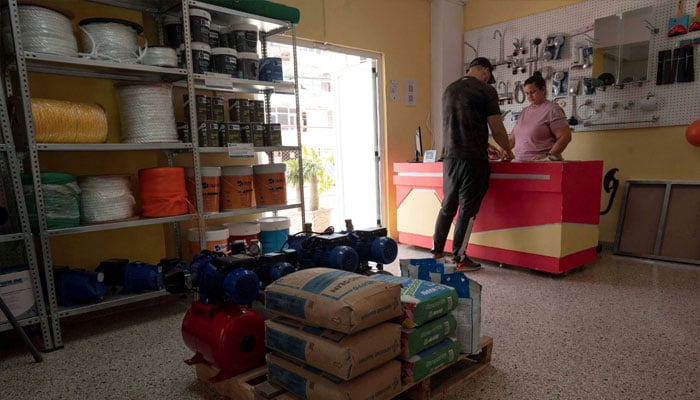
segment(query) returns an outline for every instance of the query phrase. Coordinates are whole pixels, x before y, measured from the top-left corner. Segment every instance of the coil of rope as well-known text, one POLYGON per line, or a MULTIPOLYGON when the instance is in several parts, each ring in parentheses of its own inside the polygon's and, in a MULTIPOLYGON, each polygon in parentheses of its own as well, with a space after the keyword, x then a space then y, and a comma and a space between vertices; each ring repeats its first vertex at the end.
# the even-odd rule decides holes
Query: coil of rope
POLYGON ((108 132, 108 123, 106 113, 99 104, 75 102, 40 98, 31 98, 31 104, 35 127, 37 143, 106 143, 108 132))
POLYGON ((178 61, 175 49, 164 46, 151 46, 146 49, 141 60, 142 64, 146 65, 166 67, 178 67, 178 61))
MULTIPOLYGON (((24 51, 78 57, 77 41, 73 33, 71 22, 72 15, 68 16, 48 8, 32 5, 19 5, 18 11, 20 22, 20 39, 24 51)), ((7 10, 3 10, 3 34, 10 33, 9 16, 7 10)))
POLYGON ((78 182, 81 190, 80 198, 81 214, 81 221, 85 223, 96 223, 126 219, 133 217, 134 213, 135 200, 131 190, 131 177, 127 175, 107 175, 105 176, 90 176, 80 177, 78 182))
POLYGON ((138 63, 143 57, 143 52, 138 44, 137 37, 143 30, 141 26, 135 23, 125 20, 106 18, 91 18, 80 21, 79 28, 81 32, 81 48, 89 58, 96 59, 105 59, 123 63, 138 63))
POLYGON ((122 128, 122 143, 143 143, 178 142, 172 98, 172 86, 168 84, 155 83, 153 84, 117 84, 116 88, 119 105, 122 128))

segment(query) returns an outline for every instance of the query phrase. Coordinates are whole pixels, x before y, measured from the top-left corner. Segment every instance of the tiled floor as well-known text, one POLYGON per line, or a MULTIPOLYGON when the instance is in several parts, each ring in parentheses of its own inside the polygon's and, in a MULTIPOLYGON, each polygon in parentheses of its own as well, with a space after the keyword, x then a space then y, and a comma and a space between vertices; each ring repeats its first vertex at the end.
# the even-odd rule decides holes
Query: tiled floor
MULTIPOLYGON (((494 337, 492 365, 473 380, 449 392, 448 399, 700 399, 700 267, 649 261, 615 256, 604 251, 595 262, 560 278, 513 267, 503 268, 486 263, 483 269, 469 275, 483 285, 482 334, 494 337)), ((181 340, 180 325, 188 300, 172 298, 158 305, 87 320, 71 321, 63 326, 64 349, 44 354, 45 362, 36 365, 11 334, 0 334, 0 399, 220 399, 196 380, 193 369, 182 362, 191 355, 181 340)), ((427 251, 401 245, 400 258, 426 257, 427 251)), ((386 269, 397 273, 398 265, 396 261, 386 269)))

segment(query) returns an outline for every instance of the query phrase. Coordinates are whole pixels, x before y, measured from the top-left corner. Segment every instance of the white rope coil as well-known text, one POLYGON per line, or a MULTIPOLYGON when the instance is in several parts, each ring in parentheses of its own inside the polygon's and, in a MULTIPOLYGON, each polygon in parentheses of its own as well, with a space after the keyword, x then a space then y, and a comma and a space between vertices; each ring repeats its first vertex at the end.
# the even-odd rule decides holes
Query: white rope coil
MULTIPOLYGON (((77 57, 78 53, 77 42, 74 36, 70 19, 58 12, 42 7, 30 5, 20 5, 19 8, 21 39, 22 46, 24 51, 77 57)), ((3 31, 10 29, 9 23, 6 25, 3 20, 3 31)))
POLYGON ((88 176, 79 178, 79 185, 81 190, 80 197, 80 213, 81 221, 87 223, 96 223, 126 219, 134 216, 135 199, 131 191, 131 187, 130 176, 116 175, 109 176, 88 176))
POLYGON ((143 57, 141 61, 145 65, 158 66, 165 67, 177 67, 178 65, 177 53, 176 53, 175 49, 167 47, 150 47, 144 51, 143 57))
POLYGON ((168 84, 148 84, 146 85, 117 85, 117 93, 120 110, 122 134, 122 142, 133 143, 178 142, 172 98, 172 87, 168 84))
POLYGON ((81 47, 88 56, 93 59, 105 59, 123 63, 137 63, 141 59, 143 54, 138 44, 137 39, 138 32, 131 26, 117 22, 90 22, 79 26, 81 33, 81 47))
POLYGON ((99 104, 74 102, 39 98, 32 98, 31 103, 37 142, 42 143, 106 143, 108 132, 108 125, 106 113, 99 104))

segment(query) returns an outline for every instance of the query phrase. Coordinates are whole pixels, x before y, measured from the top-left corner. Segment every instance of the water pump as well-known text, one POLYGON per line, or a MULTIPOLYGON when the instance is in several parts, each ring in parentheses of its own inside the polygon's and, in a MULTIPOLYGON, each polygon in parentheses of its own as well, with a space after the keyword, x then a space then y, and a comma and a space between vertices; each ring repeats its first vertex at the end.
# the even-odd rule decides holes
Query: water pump
POLYGON ((294 235, 290 235, 288 239, 288 247, 297 251, 299 268, 302 269, 316 267, 323 267, 339 269, 351 272, 355 272, 359 265, 359 258, 357 252, 350 246, 353 242, 352 236, 345 234, 334 233, 322 234, 315 234, 307 231, 294 235))

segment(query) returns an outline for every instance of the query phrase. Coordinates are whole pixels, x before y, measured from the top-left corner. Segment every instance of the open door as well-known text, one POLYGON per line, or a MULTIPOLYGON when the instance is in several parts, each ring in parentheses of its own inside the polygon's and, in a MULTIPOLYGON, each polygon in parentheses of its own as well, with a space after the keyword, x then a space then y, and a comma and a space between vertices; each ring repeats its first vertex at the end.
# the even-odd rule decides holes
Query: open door
POLYGON ((371 59, 364 59, 362 63, 334 72, 337 91, 336 98, 338 112, 336 130, 336 156, 338 205, 333 214, 333 224, 337 227, 344 227, 344 219, 352 219, 354 227, 360 229, 381 225, 380 176, 377 106, 377 81, 375 61, 371 59))

